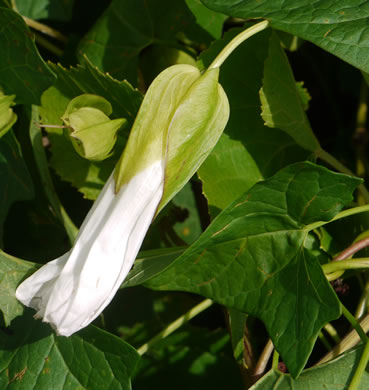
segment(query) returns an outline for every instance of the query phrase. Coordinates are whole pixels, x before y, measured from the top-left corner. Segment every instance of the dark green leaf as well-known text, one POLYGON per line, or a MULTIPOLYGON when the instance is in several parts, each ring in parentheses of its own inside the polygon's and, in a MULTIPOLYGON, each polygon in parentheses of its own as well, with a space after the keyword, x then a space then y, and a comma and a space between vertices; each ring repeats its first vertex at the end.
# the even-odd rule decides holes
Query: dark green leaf
POLYGON ((48 325, 33 319, 31 311, 27 310, 24 316, 19 318, 13 322, 12 336, 0 330, 0 388, 6 390, 15 389, 62 390, 66 389, 95 390, 131 390, 130 378, 140 357, 131 346, 119 338, 92 326, 85 329, 70 337, 56 337, 48 325))
POLYGON ((16 0, 14 2, 17 10, 21 15, 26 16, 32 19, 49 19, 63 21, 68 21, 71 19, 73 10, 74 0, 34 0, 30 1, 16 0))
POLYGON ((359 0, 344 0, 340 1, 332 0, 319 0, 312 2, 308 0, 277 0, 273 1, 265 0, 256 1, 246 0, 201 0, 205 5, 212 9, 232 16, 246 19, 255 18, 264 18, 271 21, 271 26, 310 41, 360 69, 369 72, 369 64, 367 60, 369 53, 369 34, 367 28, 369 19, 368 12, 368 2, 359 0))
POLYGON ((200 236, 202 232, 198 209, 197 210, 196 200, 193 192, 190 183, 187 183, 183 188, 173 199, 173 204, 177 206, 182 210, 184 215, 183 220, 176 222, 174 226, 174 230, 181 239, 187 244, 191 244, 200 236))
POLYGON ((281 46, 277 35, 273 33, 270 38, 269 53, 264 68, 263 86, 260 92, 260 97, 262 104, 262 116, 267 126, 274 128, 278 128, 285 132, 295 140, 297 144, 305 149, 313 152, 319 150, 320 146, 318 141, 313 133, 305 113, 304 106, 302 101, 286 56, 281 46))
POLYGON ((15 290, 19 283, 29 274, 37 269, 37 265, 14 257, 7 254, 0 250, 0 309, 3 314, 5 325, 9 326, 12 320, 23 313, 23 306, 15 297, 15 290))
POLYGON ((188 64, 196 66, 196 60, 192 56, 185 52, 176 48, 160 45, 152 45, 145 50, 140 57, 140 68, 145 84, 149 86, 156 76, 162 71, 168 67, 177 64, 188 64))
MULTIPOLYGON (((203 183, 203 189, 206 197, 211 208, 210 213, 213 215, 217 213, 212 208, 223 209, 238 196, 257 182, 263 179, 262 175, 257 164, 241 140, 233 139, 228 136, 228 134, 223 134, 215 147, 198 171, 199 177, 203 183)), ((232 125, 228 124, 228 128, 232 125)))
POLYGON ((138 57, 142 50, 153 43, 171 42, 173 46, 177 45, 176 34, 181 31, 192 21, 193 17, 183 0, 174 2, 170 0, 114 0, 81 42, 79 49, 81 54, 86 54, 94 65, 120 79, 126 79, 135 85, 137 84, 137 73, 138 57))
POLYGON ((235 360, 241 365, 243 364, 244 348, 245 341, 244 340, 244 333, 246 328, 246 324, 247 316, 246 314, 231 308, 228 310, 229 318, 229 328, 230 328, 233 353, 235 360))
POLYGON ((321 327, 327 322, 340 316, 340 306, 335 294, 326 279, 317 260, 303 245, 309 230, 305 225, 322 220, 330 220, 347 204, 352 200, 352 192, 359 183, 359 179, 335 173, 310 163, 297 163, 283 169, 271 178, 255 185, 220 214, 195 244, 188 249, 163 272, 147 282, 148 286, 155 289, 190 291, 210 298, 231 308, 257 316, 263 321, 276 347, 281 354, 293 376, 297 376, 305 365, 321 327))
POLYGON ((298 38, 298 37, 288 33, 282 31, 278 31, 278 36, 281 42, 282 47, 292 52, 296 51, 303 45, 304 41, 303 39, 298 38))
MULTIPOLYGON (((260 380, 249 390, 293 390, 320 389, 329 390, 348 389, 364 348, 360 346, 339 356, 335 359, 327 363, 317 367, 309 369, 303 372, 298 379, 294 379, 289 375, 284 374, 271 370, 260 380)), ((365 370, 357 390, 365 390, 369 388, 369 375, 365 370)))
MULTIPOLYGON (((220 76, 220 82, 226 92, 230 103, 231 113, 225 132, 212 152, 198 171, 199 176, 203 183, 204 192, 211 207, 222 209, 238 197, 258 181, 273 174, 287 164, 307 158, 307 153, 302 150, 291 137, 278 129, 272 129, 265 126, 261 117, 259 93, 262 83, 264 64, 268 55, 269 47, 270 31, 265 31, 247 40, 233 53, 221 67, 220 76)), ((226 43, 242 30, 235 29, 226 34, 222 41, 216 41, 212 47, 201 57, 204 67, 207 67, 226 43)))
POLYGON ((172 389, 175 382, 175 390, 210 389, 224 390, 233 389, 241 389, 242 385, 240 373, 232 358, 229 342, 229 336, 225 331, 220 329, 213 331, 203 328, 196 328, 187 326, 161 341, 145 354, 140 363, 138 374, 133 381, 134 390, 155 389, 172 389))
POLYGON ((3 232, 3 225, 9 209, 12 204, 17 201, 30 199, 34 196, 33 184, 29 175, 29 173, 23 159, 20 147, 14 135, 13 131, 9 130, 0 140, 0 201, 1 205, 0 212, 0 245, 1 247, 3 232))
POLYGON ((40 56, 35 46, 33 36, 20 15, 10 9, 4 8, 0 8, 0 25, 2 26, 0 34, 0 82, 6 94, 15 94, 17 103, 39 104, 42 92, 51 85, 55 78, 54 74, 50 70, 40 56))
POLYGON ((221 38, 223 28, 223 24, 227 16, 223 14, 213 11, 203 5, 200 0, 185 0, 186 4, 194 15, 199 26, 200 26, 210 34, 213 38, 217 39, 221 38))
POLYGON ((296 82, 297 91, 298 91, 302 104, 304 110, 307 111, 309 107, 309 103, 311 99, 311 97, 308 90, 304 86, 304 82, 302 81, 298 82, 296 82))
POLYGON ((82 94, 89 93, 98 95, 103 97, 111 103, 113 109, 112 118, 119 118, 124 117, 132 124, 142 100, 142 96, 140 92, 135 89, 126 81, 119 81, 113 78, 108 74, 102 72, 97 68, 91 64, 87 58, 83 58, 83 64, 66 69, 59 65, 50 63, 49 65, 52 70, 58 77, 52 88, 57 90, 57 95, 60 101, 48 101, 49 97, 47 93, 42 97, 42 106, 48 110, 47 112, 43 111, 42 114, 48 116, 51 111, 51 120, 60 119, 65 110, 67 102, 73 98, 82 94))

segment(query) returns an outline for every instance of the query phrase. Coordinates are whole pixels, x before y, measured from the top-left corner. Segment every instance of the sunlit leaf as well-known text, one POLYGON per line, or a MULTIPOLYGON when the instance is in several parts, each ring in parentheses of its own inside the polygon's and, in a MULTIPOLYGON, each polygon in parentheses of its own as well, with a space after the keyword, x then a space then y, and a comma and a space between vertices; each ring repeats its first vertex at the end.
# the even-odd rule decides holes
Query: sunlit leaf
MULTIPOLYGON (((260 380, 254 385, 249 390, 304 390, 309 388, 330 390, 343 389, 349 388, 351 382, 354 374, 354 369, 358 364, 364 348, 360 346, 339 356, 335 359, 329 362, 317 367, 309 369, 303 372, 298 379, 294 379, 289 375, 284 374, 271 370, 260 380)), ((369 386, 369 375, 365 370, 357 390, 366 390, 369 386)))
POLYGON ((34 320, 28 309, 24 315, 13 322, 12 336, 0 330, 0 385, 2 389, 10 389, 16 386, 21 389, 38 389, 43 390, 54 389, 109 390, 107 389, 127 390, 131 389, 130 378, 138 361, 139 356, 131 346, 119 338, 92 326, 70 337, 57 337, 47 324, 34 320))
POLYGON ((55 79, 55 76, 40 56, 36 48, 32 34, 19 14, 7 8, 0 8, 0 23, 2 27, 0 34, 0 86, 3 87, 6 94, 15 94, 17 103, 39 104, 41 95, 44 90, 50 86, 55 79))
POLYGON ((369 66, 367 60, 369 53, 368 43, 369 37, 367 26, 369 18, 368 13, 368 2, 357 0, 344 0, 338 2, 334 0, 320 0, 312 2, 308 0, 276 0, 272 2, 267 0, 254 1, 246 0, 201 0, 206 5, 212 9, 235 17, 247 19, 258 18, 264 18, 270 20, 272 27, 285 31, 314 43, 322 48, 364 71, 369 72, 369 66))
POLYGON ((198 293, 234 309, 257 316, 262 319, 273 341, 293 376, 297 376, 305 365, 320 330, 325 323, 340 316, 340 306, 336 296, 323 274, 318 260, 304 246, 308 231, 305 226, 318 220, 329 220, 352 199, 352 192, 359 183, 359 179, 334 173, 311 163, 297 163, 283 169, 271 178, 257 184, 226 208, 219 215, 201 237, 163 272, 145 283, 151 288, 163 290, 178 290, 198 293))

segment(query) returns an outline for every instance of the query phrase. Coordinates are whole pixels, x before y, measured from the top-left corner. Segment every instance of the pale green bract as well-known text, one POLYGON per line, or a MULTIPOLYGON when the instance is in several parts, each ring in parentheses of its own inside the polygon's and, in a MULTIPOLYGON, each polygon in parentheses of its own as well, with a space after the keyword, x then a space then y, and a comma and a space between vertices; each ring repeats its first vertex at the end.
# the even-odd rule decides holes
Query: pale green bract
POLYGON ((198 69, 190 65, 175 65, 163 71, 153 82, 148 90, 132 128, 127 145, 119 162, 83 223, 73 248, 63 256, 44 265, 17 288, 16 295, 21 302, 37 310, 36 316, 51 324, 58 334, 68 336, 86 326, 97 317, 110 302, 126 277, 136 257, 146 233, 156 213, 180 190, 196 171, 215 145, 227 122, 229 114, 228 99, 218 82, 219 68, 211 69, 201 75, 198 69))

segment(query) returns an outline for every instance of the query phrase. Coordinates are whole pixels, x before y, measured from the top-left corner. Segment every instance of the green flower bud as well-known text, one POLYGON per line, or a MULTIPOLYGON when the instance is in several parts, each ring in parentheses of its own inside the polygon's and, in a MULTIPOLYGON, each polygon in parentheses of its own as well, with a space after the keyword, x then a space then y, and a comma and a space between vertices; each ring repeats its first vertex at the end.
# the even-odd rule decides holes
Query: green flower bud
POLYGON ((196 67, 185 64, 170 66, 159 74, 149 87, 132 128, 126 148, 115 170, 116 192, 134 176, 156 162, 161 161, 164 168, 165 179, 163 196, 158 207, 159 212, 194 174, 215 145, 224 129, 229 117, 229 104, 225 93, 218 82, 219 68, 208 69, 203 75, 196 67))
POLYGON ((126 122, 124 118, 112 120, 108 117, 112 112, 111 104, 105 99, 99 96, 89 94, 85 94, 72 99, 68 105, 66 111, 62 117, 63 122, 70 130, 70 137, 73 145, 78 154, 87 159, 98 161, 105 159, 111 155, 111 151, 116 141, 117 136, 117 132, 126 122))
POLYGON ((14 102, 15 95, 10 95, 8 96, 3 93, 0 88, 0 137, 2 137, 13 125, 16 121, 17 120, 17 116, 10 107, 14 105, 13 100, 14 102))

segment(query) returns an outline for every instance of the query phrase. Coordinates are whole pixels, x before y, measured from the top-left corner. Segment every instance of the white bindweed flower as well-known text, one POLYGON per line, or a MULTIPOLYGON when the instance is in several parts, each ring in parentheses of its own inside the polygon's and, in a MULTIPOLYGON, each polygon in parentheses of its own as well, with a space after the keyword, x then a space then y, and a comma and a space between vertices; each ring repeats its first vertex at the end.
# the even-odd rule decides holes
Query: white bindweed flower
POLYGON ((68 336, 86 326, 99 315, 112 299, 130 270, 163 194, 164 172, 162 161, 157 161, 136 175, 115 194, 115 182, 111 175, 82 225, 74 246, 70 251, 61 257, 46 264, 21 284, 16 291, 16 297, 24 304, 37 310, 36 317, 50 323, 59 335, 68 336))
POLYGON ((189 65, 175 65, 163 71, 153 82, 147 92, 133 126, 124 152, 116 167, 83 223, 73 248, 65 255, 43 266, 20 285, 15 296, 23 303, 36 309, 36 316, 51 324, 59 335, 68 336, 86 326, 101 313, 110 302, 131 268, 150 224, 154 217, 184 185, 196 171, 215 145, 227 122, 229 114, 228 99, 218 82, 219 68, 211 69, 202 74, 197 68, 189 65))

